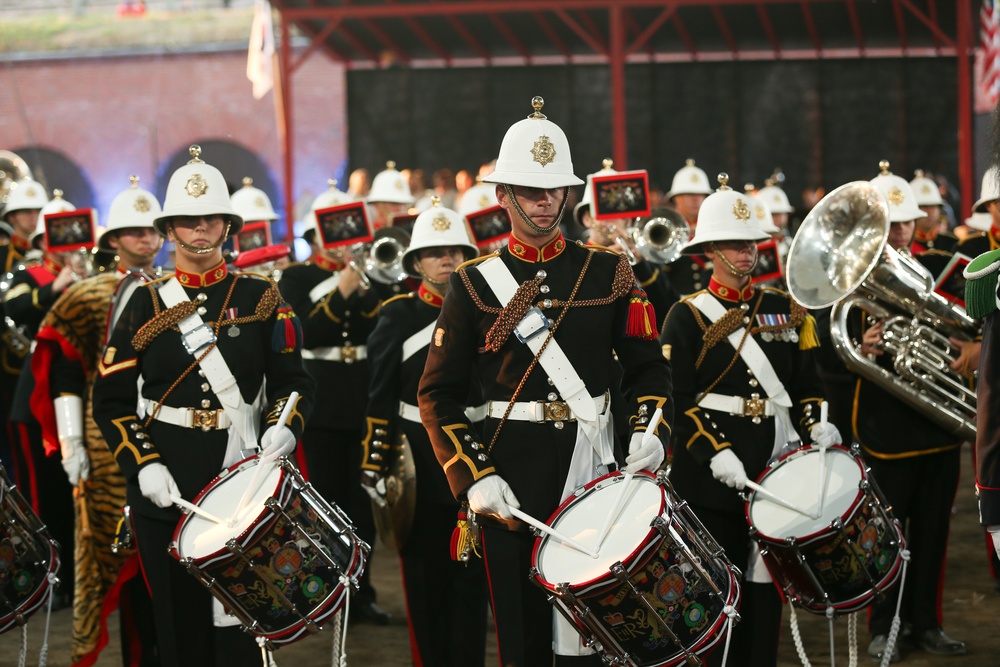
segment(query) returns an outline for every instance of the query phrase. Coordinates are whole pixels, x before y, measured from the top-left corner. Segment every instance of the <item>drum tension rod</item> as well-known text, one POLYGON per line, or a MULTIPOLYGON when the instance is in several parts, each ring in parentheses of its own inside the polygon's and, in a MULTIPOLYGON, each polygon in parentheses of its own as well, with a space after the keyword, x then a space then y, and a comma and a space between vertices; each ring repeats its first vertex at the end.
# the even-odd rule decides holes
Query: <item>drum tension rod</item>
POLYGON ((301 613, 295 604, 291 602, 266 574, 271 571, 266 566, 258 563, 247 557, 243 548, 235 539, 230 539, 226 544, 227 549, 245 563, 249 568, 265 586, 271 594, 272 599, 278 602, 282 606, 289 610, 303 621, 310 632, 318 632, 320 628, 314 621, 301 613))
POLYGON ((258 624, 256 620, 250 617, 242 608, 239 602, 232 597, 217 581, 215 577, 210 577, 197 566, 190 557, 186 557, 181 560, 182 565, 220 601, 240 622, 248 632, 253 630, 258 624))
MULTIPOLYGON (((560 583, 555 586, 555 594, 548 594, 547 599, 571 625, 579 629, 579 623, 583 623, 592 635, 583 641, 586 646, 592 646, 597 652, 602 654, 602 660, 609 665, 627 665, 634 664, 629 653, 625 651, 594 617, 589 607, 580 601, 571 591, 568 583, 560 583), (606 655, 605 650, 614 654, 606 655)), ((531 577, 534 582, 544 589, 539 583, 537 578, 538 572, 537 568, 532 568, 533 573, 531 577)))
MULTIPOLYGON (((298 521, 292 518, 282 509, 274 498, 270 498, 265 502, 265 506, 274 513, 284 519, 287 523, 291 525, 302 539, 306 540, 328 567, 335 571, 338 577, 346 578, 342 568, 327 552, 318 541, 316 541, 298 521)), ((357 586, 352 580, 352 586, 357 586)))

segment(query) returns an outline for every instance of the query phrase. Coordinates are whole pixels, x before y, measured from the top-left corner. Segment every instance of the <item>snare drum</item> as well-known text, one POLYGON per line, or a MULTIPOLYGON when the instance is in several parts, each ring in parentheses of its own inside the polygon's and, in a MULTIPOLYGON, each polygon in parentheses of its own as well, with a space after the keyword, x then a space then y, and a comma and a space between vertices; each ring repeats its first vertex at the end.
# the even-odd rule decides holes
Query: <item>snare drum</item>
POLYGON ((761 493, 751 492, 745 507, 752 535, 759 545, 762 558, 787 599, 811 612, 824 614, 829 606, 842 613, 855 611, 871 604, 875 597, 894 584, 900 573, 904 543, 901 531, 858 454, 841 446, 827 448, 824 462, 819 448, 804 447, 783 457, 761 475, 758 484, 772 493, 814 515, 822 508, 821 516, 815 518, 776 504, 761 493))
MULTIPOLYGON (((677 498, 664 474, 637 473, 627 487, 621 509, 607 533, 596 559, 544 534, 534 544, 531 575, 536 584, 549 593, 548 599, 570 622, 584 639, 613 664, 633 664, 647 666, 672 666, 687 661, 698 664, 696 656, 712 648, 721 637, 728 610, 734 614, 740 598, 739 570, 730 564, 722 550, 686 504, 677 498)), ((551 527, 589 548, 594 547, 604 521, 618 500, 625 477, 619 472, 606 475, 580 489, 557 509, 548 522, 551 527)))
POLYGON ((228 523, 219 525, 196 514, 186 514, 178 524, 170 550, 251 633, 266 640, 267 647, 273 649, 296 641, 319 628, 343 607, 349 593, 356 591, 371 548, 356 536, 349 518, 336 506, 324 500, 285 458, 277 465, 269 465, 256 476, 257 456, 242 461, 224 471, 196 497, 193 504, 228 523), (257 477, 242 516, 232 520, 243 495, 257 477))
POLYGON ((51 539, 45 526, 9 479, 4 468, 0 464, 0 634, 17 625, 23 625, 28 617, 44 603, 52 592, 51 585, 60 564, 57 544, 51 539))

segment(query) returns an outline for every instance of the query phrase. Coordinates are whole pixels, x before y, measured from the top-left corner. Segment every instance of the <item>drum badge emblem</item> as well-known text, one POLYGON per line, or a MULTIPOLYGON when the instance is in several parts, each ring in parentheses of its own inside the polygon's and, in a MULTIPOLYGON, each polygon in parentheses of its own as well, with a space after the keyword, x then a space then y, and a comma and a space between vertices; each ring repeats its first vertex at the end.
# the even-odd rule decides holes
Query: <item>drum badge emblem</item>
POLYGON ((302 555, 297 545, 293 542, 288 542, 276 552, 272 558, 272 569, 277 573, 283 577, 291 577, 301 569, 303 560, 302 555))
POLYGON ((878 540, 877 529, 873 524, 869 523, 863 530, 859 542, 859 546, 866 552, 871 550, 876 545, 878 540))
POLYGON ((533 161, 537 162, 543 167, 554 160, 556 154, 556 150, 554 146, 546 135, 540 135, 538 139, 534 143, 531 152, 533 156, 533 161))
POLYGON ((656 589, 658 597, 666 603, 671 604, 675 602, 683 596, 685 587, 685 582, 682 576, 675 571, 673 571, 660 578, 657 584, 656 589))
POLYGON ((203 175, 195 173, 188 180, 185 187, 186 192, 193 198, 198 198, 207 192, 208 184, 202 176, 203 175))

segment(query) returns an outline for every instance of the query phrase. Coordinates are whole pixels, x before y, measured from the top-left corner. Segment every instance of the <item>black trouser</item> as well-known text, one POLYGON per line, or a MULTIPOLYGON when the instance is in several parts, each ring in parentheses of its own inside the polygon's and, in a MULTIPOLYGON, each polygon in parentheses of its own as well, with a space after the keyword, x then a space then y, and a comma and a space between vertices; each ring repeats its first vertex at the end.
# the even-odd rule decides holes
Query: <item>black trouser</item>
MULTIPOLYGON (((499 662, 505 667, 533 667, 553 664, 552 633, 554 608, 547 601, 543 590, 529 580, 528 573, 531 566, 531 553, 535 540, 534 534, 526 532, 512 532, 502 528, 483 526, 484 555, 496 628, 499 662)), ((603 664, 598 655, 583 657, 556 656, 556 665, 595 666, 603 664)))
POLYGON ((239 625, 222 628, 214 627, 212 610, 212 597, 204 586, 168 553, 167 549, 177 524, 133 514, 134 536, 138 547, 142 569, 152 600, 160 662, 163 667, 220 667, 258 665, 262 663, 261 653, 253 637, 243 632, 239 625))
MULTIPOLYGON (((764 584, 740 581, 742 598, 739 610, 741 619, 734 627, 729 652, 728 665, 736 664, 747 667, 774 667, 777 662, 777 653, 780 631, 782 602, 776 586, 770 583, 764 584)), ((691 505, 695 514, 723 549, 732 563, 743 572, 747 572, 751 541, 748 524, 744 516, 710 510, 691 505)), ((721 665, 725 649, 725 636, 722 636, 711 653, 706 658, 706 664, 710 667, 721 665)))
POLYGON ((452 560, 450 552, 450 541, 457 519, 457 504, 425 504, 418 501, 411 532, 400 554, 411 639, 415 643, 413 665, 464 667, 483 664, 485 655, 487 611, 487 590, 485 569, 481 560, 473 556, 467 564, 452 560))
POLYGON ((354 525, 357 535, 372 547, 368 564, 359 582, 359 590, 351 604, 369 604, 376 601, 376 593, 371 583, 371 563, 374 555, 376 532, 370 498, 360 485, 360 468, 362 452, 362 434, 360 430, 350 429, 327 429, 308 426, 302 436, 302 445, 306 463, 306 474, 309 482, 324 499, 335 504, 346 513, 354 525))
MULTIPOLYGON (((960 472, 960 446, 944 452, 889 460, 866 457, 873 477, 881 489, 903 529, 911 559, 908 567, 900 613, 901 620, 912 624, 915 633, 935 628, 942 624, 941 593, 952 508, 957 490, 960 472)), ((873 635, 888 634, 897 605, 898 584, 870 608, 869 629, 873 635)))

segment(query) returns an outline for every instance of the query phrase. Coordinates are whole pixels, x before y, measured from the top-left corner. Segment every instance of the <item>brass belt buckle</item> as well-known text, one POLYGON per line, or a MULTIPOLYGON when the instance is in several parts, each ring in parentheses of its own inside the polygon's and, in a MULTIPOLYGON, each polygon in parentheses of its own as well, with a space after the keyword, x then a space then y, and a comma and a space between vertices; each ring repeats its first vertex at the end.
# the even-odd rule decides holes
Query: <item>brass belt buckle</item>
POLYGON ((194 415, 193 422, 193 426, 205 431, 213 430, 218 428, 218 422, 219 410, 200 410, 192 408, 194 415))
POLYGON ((753 393, 749 399, 744 399, 743 412, 743 416, 748 416, 752 418, 753 423, 758 424, 761 422, 761 417, 766 415, 766 399, 761 399, 759 393, 753 393))
POLYGON ((357 348, 349 344, 345 345, 341 348, 341 361, 348 364, 352 363, 357 360, 357 348))
POLYGON ((543 410, 545 419, 549 421, 566 421, 570 419, 570 409, 567 403, 563 401, 551 401, 543 404, 543 410))

